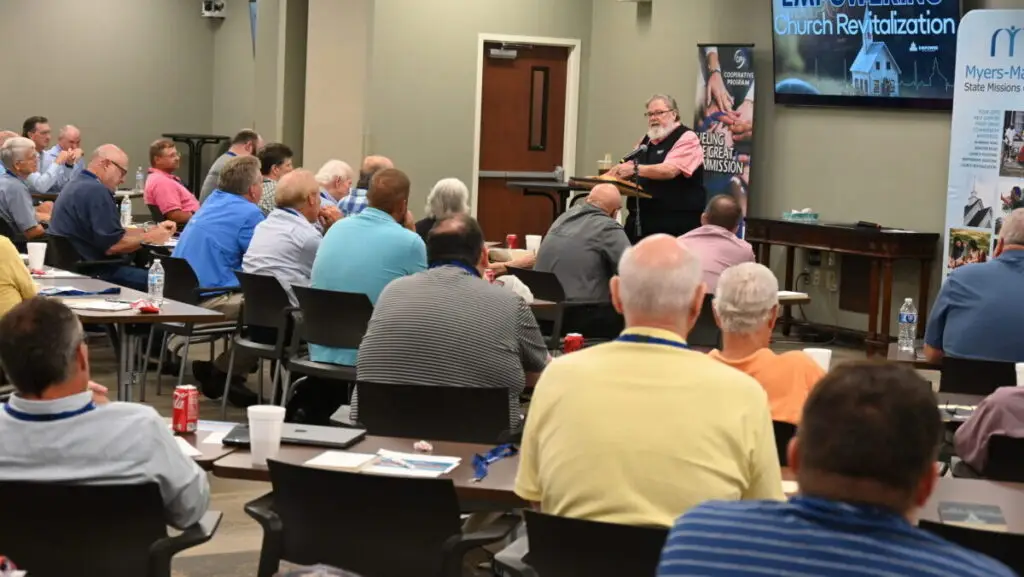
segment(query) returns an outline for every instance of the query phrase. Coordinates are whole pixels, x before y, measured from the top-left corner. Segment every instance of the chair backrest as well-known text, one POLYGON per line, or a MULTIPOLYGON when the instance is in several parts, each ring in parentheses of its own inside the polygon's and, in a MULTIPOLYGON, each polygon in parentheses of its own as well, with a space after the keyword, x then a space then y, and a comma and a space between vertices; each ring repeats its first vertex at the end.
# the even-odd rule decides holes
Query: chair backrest
POLYGON ((161 258, 161 263, 164 269, 165 278, 164 293, 165 298, 193 305, 197 304, 200 300, 196 290, 199 286, 199 279, 191 266, 186 259, 171 257, 161 258))
POLYGON ((702 306, 700 314, 693 328, 687 336, 687 343, 692 346, 720 348, 722 336, 720 329, 715 321, 712 302, 713 302, 714 294, 706 294, 702 306))
POLYGON ((991 531, 929 521, 921 520, 918 527, 961 546, 993 558, 1005 564, 1017 573, 1024 573, 1024 537, 1012 533, 997 531, 991 531))
POLYGON ((305 340, 309 343, 328 347, 352 349, 358 348, 366 331, 373 312, 373 304, 366 295, 295 286, 293 288, 299 302, 302 315, 302 332, 305 340))
POLYGON ((992 435, 988 441, 988 459, 982 475, 986 478, 1000 481, 1019 482, 1024 482, 1024 438, 1017 438, 1001 435, 992 435))
POLYGON ((788 451, 788 444, 796 432, 797 427, 793 424, 786 422, 773 420, 773 427, 776 446, 777 448, 779 461, 781 466, 788 466, 788 461, 787 455, 788 451))
POLYGON ((988 396, 1001 386, 1016 386, 1016 380, 1015 364, 1011 362, 966 359, 946 356, 942 360, 939 389, 941 392, 971 394, 988 396))
POLYGON ((509 428, 509 393, 507 389, 494 387, 461 387, 441 385, 400 385, 360 382, 357 383, 358 397, 358 421, 372 435, 395 437, 422 438, 450 441, 496 444, 509 428))
POLYGON ((591 577, 652 576, 656 574, 662 548, 667 537, 667 528, 640 527, 590 521, 550 515, 524 509, 530 550, 523 560, 534 569, 540 577, 556 577, 572 575, 584 575, 591 577))
POLYGON ((461 531, 459 503, 451 480, 382 476, 320 469, 270 460, 268 465, 273 491, 273 509, 281 519, 283 530, 282 559, 298 564, 324 563, 364 575, 383 577, 433 576, 441 574, 443 542, 461 531))
POLYGON ((244 299, 243 316, 243 323, 248 326, 254 326, 282 330, 288 326, 287 317, 282 311, 292 306, 286 291, 277 278, 269 275, 262 275, 235 271, 235 276, 238 278, 244 299))
POLYGON ((34 577, 62 577, 71 575, 144 576, 149 574, 149 548, 155 541, 167 537, 162 498, 157 484, 92 486, 22 482, 0 482, 0 498, 4 520, 0 525, 0 551, 20 568, 34 577))
POLYGON ((157 223, 161 222, 165 219, 164 215, 156 205, 148 204, 146 205, 150 212, 151 218, 157 223))
POLYGON ((515 276, 527 286, 535 298, 558 303, 565 301, 565 292, 555 273, 543 272, 513 267, 507 267, 508 273, 515 276))
POLYGON ((78 263, 83 260, 81 256, 71 242, 69 238, 62 236, 47 234, 46 237, 48 246, 45 257, 46 263, 50 266, 69 271, 75 271, 78 263))
POLYGON ((0 236, 4 236, 11 240, 20 253, 26 251, 26 243, 24 237, 17 234, 12 226, 4 219, 0 217, 0 236))

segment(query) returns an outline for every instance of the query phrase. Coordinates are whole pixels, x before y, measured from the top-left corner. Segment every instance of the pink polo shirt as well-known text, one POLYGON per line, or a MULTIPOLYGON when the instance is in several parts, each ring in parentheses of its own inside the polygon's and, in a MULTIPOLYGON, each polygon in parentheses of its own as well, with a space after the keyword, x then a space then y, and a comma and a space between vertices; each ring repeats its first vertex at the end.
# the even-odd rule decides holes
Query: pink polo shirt
POLYGON ((178 210, 194 213, 199 209, 199 202, 191 192, 183 185, 178 177, 158 169, 150 168, 145 184, 144 197, 146 205, 155 205, 161 213, 166 215, 169 211, 178 210))
POLYGON ((706 284, 709 293, 713 293, 716 288, 719 277, 727 268, 746 262, 754 262, 754 255, 751 245, 728 230, 715 225, 704 225, 679 237, 678 242, 688 250, 698 255, 702 263, 703 279, 706 284))
MULTIPOLYGON (((681 171, 684 176, 688 177, 692 176, 694 172, 704 161, 704 152, 697 133, 693 131, 688 131, 679 138, 668 152, 662 162, 675 167, 681 171)), ((658 145, 663 139, 650 142, 658 145)))

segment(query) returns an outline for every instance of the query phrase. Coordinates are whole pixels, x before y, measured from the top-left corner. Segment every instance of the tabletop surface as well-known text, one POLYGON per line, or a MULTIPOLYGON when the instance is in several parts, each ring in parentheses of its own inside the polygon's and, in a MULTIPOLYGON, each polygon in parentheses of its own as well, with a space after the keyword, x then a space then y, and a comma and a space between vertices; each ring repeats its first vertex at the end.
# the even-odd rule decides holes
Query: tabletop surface
POLYGON ((551 180, 539 180, 535 181, 510 181, 505 184, 509 188, 518 188, 526 190, 539 190, 560 191, 583 190, 589 190, 589 188, 578 185, 574 185, 569 182, 562 182, 551 180))
MULTIPOLYGON (((172 300, 166 299, 159 314, 143 314, 134 309, 118 311, 98 311, 75 309, 76 314, 83 323, 109 323, 113 324, 124 323, 141 324, 171 322, 184 322, 207 323, 224 321, 226 317, 222 313, 172 300)), ((71 286, 84 291, 100 291, 116 285, 98 279, 86 278, 46 278, 35 280, 40 287, 71 286)), ((122 292, 118 295, 97 295, 77 297, 58 297, 63 301, 112 298, 119 301, 129 302, 149 298, 146 293, 120 286, 122 292)))
POLYGON ((202 454, 193 457, 194 461, 204 470, 211 470, 215 461, 224 457, 235 451, 235 447, 227 447, 218 442, 216 443, 205 443, 204 440, 208 437, 216 434, 219 438, 223 438, 216 431, 202 430, 194 433, 177 435, 186 441, 192 446, 201 452, 202 454))
POLYGON ((911 363, 917 368, 940 370, 941 364, 933 364, 926 360, 920 352, 922 347, 915 345, 915 352, 900 351, 897 343, 890 343, 887 350, 887 360, 894 362, 911 363))

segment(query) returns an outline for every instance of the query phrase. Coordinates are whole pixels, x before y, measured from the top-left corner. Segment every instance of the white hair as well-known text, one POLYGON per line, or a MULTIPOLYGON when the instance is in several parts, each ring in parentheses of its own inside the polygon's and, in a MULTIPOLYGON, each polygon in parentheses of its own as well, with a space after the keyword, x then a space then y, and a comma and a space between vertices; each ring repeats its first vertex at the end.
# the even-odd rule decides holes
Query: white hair
POLYGON ((1024 209, 1019 208, 1012 211, 1004 220, 1000 233, 1000 237, 1005 244, 1024 245, 1024 209))
POLYGON ((354 171, 348 164, 340 160, 333 159, 324 163, 315 176, 316 181, 322 186, 326 186, 336 179, 341 178, 345 180, 354 178, 354 171))
POLYGON ((13 170, 14 163, 28 158, 30 154, 36 154, 35 143, 31 140, 25 137, 18 136, 10 138, 5 142, 0 150, 0 162, 7 168, 13 170))
POLYGON ((747 262, 726 269, 720 276, 715 293, 713 304, 723 331, 733 333, 747 333, 755 331, 769 320, 773 309, 778 305, 778 280, 770 269, 761 264, 747 262))
POLYGON ((651 265, 638 261, 635 257, 635 247, 630 247, 624 253, 618 265, 619 287, 619 294, 624 312, 657 318, 676 319, 689 313, 696 292, 702 281, 702 269, 699 256, 686 250, 681 261, 672 267, 667 267, 663 264, 651 265))
POLYGON ((645 107, 649 107, 652 102, 659 101, 664 102, 669 109, 678 113, 678 106, 675 99, 671 95, 665 94, 654 94, 646 101, 645 107))
POLYGON ((468 213, 469 207, 469 191, 466 184, 456 178, 445 178, 435 184, 428 196, 425 209, 428 216, 439 219, 457 214, 468 213))

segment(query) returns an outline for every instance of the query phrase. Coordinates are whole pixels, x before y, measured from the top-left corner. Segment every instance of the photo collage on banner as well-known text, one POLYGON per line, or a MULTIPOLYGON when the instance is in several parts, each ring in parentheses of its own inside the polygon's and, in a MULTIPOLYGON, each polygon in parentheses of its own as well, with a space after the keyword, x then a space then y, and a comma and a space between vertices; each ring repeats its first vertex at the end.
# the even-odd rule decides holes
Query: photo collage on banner
POLYGON ((1024 37, 1018 34, 1024 26, 1024 11, 1000 10, 974 10, 966 15, 960 26, 957 51, 956 92, 954 98, 946 220, 945 259, 944 275, 957 268, 991 259, 1005 216, 1015 209, 1024 207, 1024 80, 1024 37))
MULTIPOLYGON (((693 129, 699 134, 704 153, 704 183, 708 198, 721 194, 729 194, 735 197, 746 215, 750 181, 750 169, 754 128, 755 75, 753 69, 753 44, 698 45, 698 75, 693 129)), ((740 226, 739 236, 743 237, 744 227, 740 226)))

